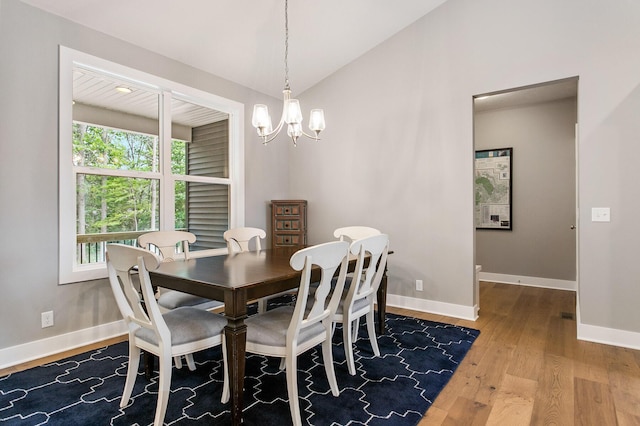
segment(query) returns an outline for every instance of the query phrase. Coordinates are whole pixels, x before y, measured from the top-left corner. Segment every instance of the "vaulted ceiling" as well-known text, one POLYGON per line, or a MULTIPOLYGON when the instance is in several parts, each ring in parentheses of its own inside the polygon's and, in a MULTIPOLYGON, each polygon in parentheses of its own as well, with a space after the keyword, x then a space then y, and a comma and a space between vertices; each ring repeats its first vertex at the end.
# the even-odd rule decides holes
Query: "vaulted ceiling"
MULTIPOLYGON (((108 0, 22 0, 23 2, 75 22, 264 93, 280 98, 284 82, 284 0, 108 0)), ((293 94, 299 94, 430 12, 447 0, 289 0, 289 76, 293 94)))

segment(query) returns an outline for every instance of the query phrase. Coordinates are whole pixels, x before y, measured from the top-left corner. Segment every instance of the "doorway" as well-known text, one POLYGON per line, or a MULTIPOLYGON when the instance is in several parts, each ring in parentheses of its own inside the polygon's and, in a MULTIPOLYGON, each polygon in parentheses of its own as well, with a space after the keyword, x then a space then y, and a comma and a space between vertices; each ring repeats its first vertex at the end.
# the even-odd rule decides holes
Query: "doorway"
POLYGON ((577 290, 577 182, 576 177, 577 163, 576 138, 578 77, 474 96, 474 151, 512 148, 511 186, 511 229, 475 229, 475 248, 476 264, 481 265, 480 280, 571 290, 577 290))

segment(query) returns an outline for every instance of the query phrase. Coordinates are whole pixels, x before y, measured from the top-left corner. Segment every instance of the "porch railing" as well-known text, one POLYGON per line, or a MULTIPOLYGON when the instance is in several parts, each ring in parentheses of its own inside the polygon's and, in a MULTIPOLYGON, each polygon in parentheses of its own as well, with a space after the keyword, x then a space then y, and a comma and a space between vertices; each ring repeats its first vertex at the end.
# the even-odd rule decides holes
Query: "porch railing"
POLYGON ((146 231, 124 232, 115 232, 95 234, 81 234, 77 235, 77 260, 78 264, 86 264, 104 262, 106 261, 105 257, 106 247, 106 243, 119 243, 133 246, 137 246, 137 238, 141 235, 151 231, 145 230, 146 231))
MULTIPOLYGON (((149 230, 143 231, 117 232, 111 232, 95 234, 77 234, 77 264, 85 264, 105 262, 106 245, 109 243, 118 243, 133 246, 137 246, 137 239, 140 235, 153 231, 149 230)), ((226 243, 222 240, 222 234, 220 232, 219 241, 204 241, 203 243, 190 245, 190 250, 193 251, 222 248, 226 247, 226 243)), ((160 253, 157 248, 151 247, 151 251, 155 249, 156 253, 160 253)), ((181 251, 181 247, 178 245, 175 250, 181 251)), ((179 228, 175 230, 181 230, 186 231, 186 228, 179 228)))

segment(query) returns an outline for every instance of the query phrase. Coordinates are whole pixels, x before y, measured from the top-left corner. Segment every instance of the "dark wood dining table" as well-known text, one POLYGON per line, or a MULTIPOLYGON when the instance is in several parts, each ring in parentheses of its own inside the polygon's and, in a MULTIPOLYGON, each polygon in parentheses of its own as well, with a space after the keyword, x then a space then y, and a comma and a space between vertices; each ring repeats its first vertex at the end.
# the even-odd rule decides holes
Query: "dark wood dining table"
MULTIPOLYGON (((246 326, 244 321, 247 316, 247 303, 262 297, 297 288, 300 283, 301 272, 293 270, 289 264, 290 256, 301 247, 281 247, 279 248, 207 257, 193 258, 188 260, 163 263, 155 271, 149 271, 153 285, 184 292, 207 298, 224 302, 224 313, 228 322, 224 331, 225 335, 231 395, 231 417, 233 426, 242 424, 243 393, 245 370, 246 326)), ((380 335, 384 334, 384 324, 386 301, 387 280, 386 271, 377 295, 377 308, 378 330, 380 335)), ((355 266, 355 259, 350 264, 350 269, 355 266)))

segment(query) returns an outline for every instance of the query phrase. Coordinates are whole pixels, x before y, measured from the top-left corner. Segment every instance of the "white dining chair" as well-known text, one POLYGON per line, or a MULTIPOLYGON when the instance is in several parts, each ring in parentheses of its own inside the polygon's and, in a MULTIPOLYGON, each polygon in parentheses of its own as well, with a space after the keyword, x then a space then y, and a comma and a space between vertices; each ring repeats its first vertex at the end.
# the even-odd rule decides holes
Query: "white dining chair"
POLYGON ((344 241, 344 240, 352 242, 359 239, 375 235, 382 234, 379 230, 371 227, 363 226, 348 226, 346 227, 337 228, 334 232, 334 237, 339 239, 340 241, 344 241))
MULTIPOLYGON (((138 245, 149 250, 157 250, 163 262, 168 262, 178 260, 188 260, 190 257, 189 244, 193 244, 196 240, 195 234, 185 231, 170 230, 168 231, 154 231, 140 235, 138 238, 138 245)), ((194 307, 201 309, 210 310, 222 306, 223 302, 215 301, 175 290, 159 289, 158 301, 161 311, 166 312, 172 309, 185 306, 194 307)))
MULTIPOLYGON (((227 243, 228 250, 229 254, 249 251, 253 248, 256 252, 262 249, 260 240, 266 238, 266 232, 260 228, 246 227, 240 227, 238 228, 232 228, 224 232, 223 237, 227 243)), ((291 292, 282 292, 258 299, 258 312, 266 312, 268 300, 290 293, 291 292)))
POLYGON ((369 340, 375 356, 380 356, 375 330, 374 317, 374 304, 380 284, 385 273, 389 244, 388 234, 379 234, 355 240, 350 247, 350 253, 357 256, 356 266, 352 276, 347 277, 344 293, 333 318, 334 323, 343 323, 343 344, 349 373, 354 376, 356 372, 353 351, 353 346, 358 338, 359 322, 360 317, 366 317, 367 329, 369 340), (368 266, 364 266, 368 260, 368 266))
POLYGON ((266 238, 266 232, 260 228, 246 227, 239 227, 237 228, 232 228, 224 232, 223 237, 227 245, 229 253, 243 252, 251 250, 252 246, 254 250, 259 251, 261 250, 261 239, 266 238))
MULTIPOLYGON (((370 227, 366 226, 348 226, 346 227, 337 228, 334 232, 334 237, 339 239, 341 241, 347 241, 351 242, 355 241, 359 239, 381 234, 381 231, 375 228, 370 227)), ((352 277, 353 275, 351 272, 347 277, 352 277)), ((347 285, 348 285, 350 281, 347 281, 347 285)), ((356 324, 357 329, 358 324, 356 324)))
POLYGON ((154 425, 158 426, 163 424, 169 397, 172 372, 172 358, 192 353, 222 344, 223 364, 223 381, 222 402, 228 401, 230 396, 223 330, 227 322, 223 316, 200 309, 189 307, 178 308, 163 314, 159 309, 151 283, 148 270, 157 268, 161 261, 160 257, 145 249, 119 244, 108 244, 106 253, 109 282, 119 309, 129 330, 129 355, 127 373, 124 389, 120 404, 121 409, 128 405, 137 376, 141 349, 159 357, 158 399, 154 419, 154 425), (138 274, 141 297, 132 276, 138 274))
POLYGON ((247 326, 246 345, 246 352, 285 358, 286 381, 291 415, 294 425, 302 425, 298 396, 297 373, 297 356, 322 343, 323 363, 332 394, 338 397, 339 391, 334 369, 331 345, 332 319, 341 298, 347 271, 349 242, 335 241, 302 249, 293 254, 289 262, 293 269, 302 273, 295 306, 283 306, 249 317, 245 322, 247 326), (317 289, 312 297, 309 290, 313 266, 318 266, 321 276, 317 289), (332 278, 340 266, 340 274, 332 288, 332 278), (308 299, 311 307, 307 309, 308 299))
MULTIPOLYGON (((189 244, 193 244, 196 240, 196 235, 188 231, 170 230, 165 231, 154 231, 143 234, 138 237, 138 245, 149 250, 156 250, 163 262, 172 262, 178 260, 188 260, 190 257, 189 244)), ((205 310, 211 310, 223 306, 223 303, 180 291, 158 288, 157 295, 157 299, 161 312, 166 312, 181 307, 192 307, 205 310)), ((195 370, 195 365, 192 355, 187 353, 185 359, 190 370, 195 370)), ((174 361, 177 368, 182 368, 182 363, 181 357, 176 357, 174 361)))

